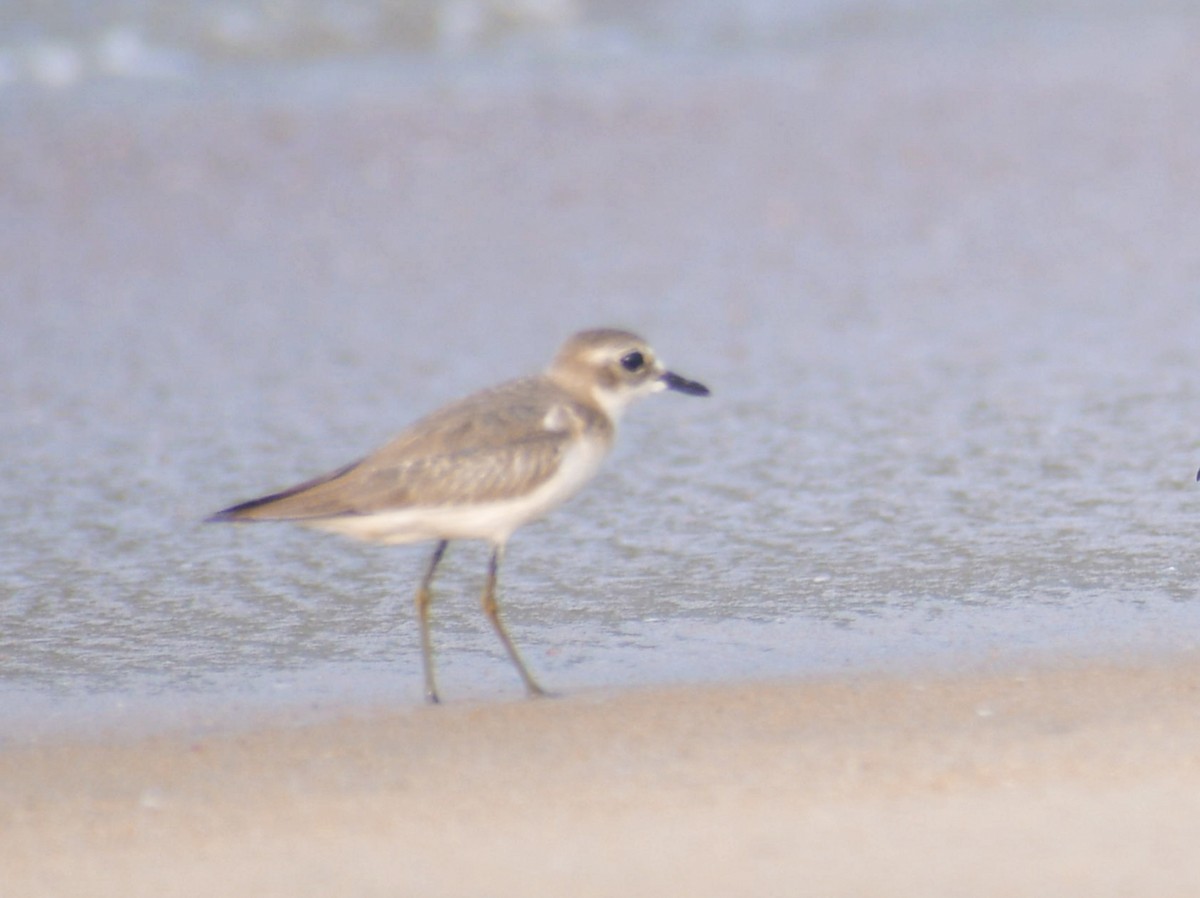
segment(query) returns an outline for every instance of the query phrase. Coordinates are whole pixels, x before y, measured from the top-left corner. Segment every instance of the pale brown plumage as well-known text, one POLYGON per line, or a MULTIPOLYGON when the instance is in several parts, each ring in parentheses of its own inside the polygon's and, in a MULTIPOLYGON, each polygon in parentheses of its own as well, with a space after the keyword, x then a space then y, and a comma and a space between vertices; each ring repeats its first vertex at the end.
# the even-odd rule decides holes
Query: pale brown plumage
POLYGON ((284 491, 237 505, 213 515, 213 520, 301 520, 349 515, 364 515, 411 507, 465 504, 503 500, 523 495, 555 473, 568 447, 586 429, 598 438, 611 441, 614 429, 610 420, 594 406, 583 404, 562 387, 545 378, 531 376, 470 395, 419 420, 375 452, 360 461, 284 491), (547 409, 558 409, 562 412, 548 416, 547 409))
POLYGON ((397 543, 436 539, 437 545, 416 596, 427 699, 438 702, 429 621, 432 579, 450 539, 486 539, 494 545, 481 604, 531 696, 544 694, 523 663, 501 621, 495 594, 498 568, 504 545, 515 529, 549 511, 581 488, 595 473, 614 441, 616 421, 630 401, 667 388, 691 395, 708 395, 706 387, 667 371, 644 340, 624 330, 602 329, 580 332, 566 341, 543 375, 520 379, 469 396, 422 418, 365 459, 283 491, 236 505, 210 516, 209 521, 292 521, 371 541, 397 543))

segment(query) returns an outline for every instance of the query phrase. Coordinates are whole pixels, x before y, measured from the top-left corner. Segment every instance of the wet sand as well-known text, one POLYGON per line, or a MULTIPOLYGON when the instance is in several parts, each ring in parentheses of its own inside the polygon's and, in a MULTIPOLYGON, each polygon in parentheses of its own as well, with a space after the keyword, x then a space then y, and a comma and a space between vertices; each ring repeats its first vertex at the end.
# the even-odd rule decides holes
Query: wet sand
MULTIPOLYGON (((1 257, 9 290, 0 336, 0 435, 10 476, 1 478, 0 723, 32 704, 60 716, 102 692, 116 700, 250 690, 270 701, 336 678, 350 695, 419 699, 415 630, 406 614, 428 547, 377 551, 287 529, 203 528, 215 508, 344 465, 441 403, 507 377, 538 370, 566 333, 604 323, 644 332, 671 363, 714 387, 711 403, 657 401, 632 413, 613 461, 569 507, 518 535, 504 572, 505 605, 523 651, 548 681, 570 687, 820 674, 1023 650, 1187 650, 1200 627, 1200 562, 1191 544, 1197 507, 1196 253, 1200 199, 1200 29, 1158 18, 1067 24, 1053 18, 1014 29, 916 32, 816 46, 806 53, 570 67, 409 69, 383 63, 263 71, 176 84, 101 82, 57 95, 16 89, 0 111, 1 257)), ((439 580, 447 685, 488 682, 496 644, 474 600, 487 550, 464 547, 439 580)))
POLYGON ((29 896, 575 895, 652 894, 727 895, 1193 895, 1200 893, 1200 657, 1134 666, 1094 665, 933 676, 877 677, 585 694, 545 701, 378 710, 319 722, 280 719, 214 731, 50 741, 0 753, 4 816, 0 854, 7 894, 29 896))

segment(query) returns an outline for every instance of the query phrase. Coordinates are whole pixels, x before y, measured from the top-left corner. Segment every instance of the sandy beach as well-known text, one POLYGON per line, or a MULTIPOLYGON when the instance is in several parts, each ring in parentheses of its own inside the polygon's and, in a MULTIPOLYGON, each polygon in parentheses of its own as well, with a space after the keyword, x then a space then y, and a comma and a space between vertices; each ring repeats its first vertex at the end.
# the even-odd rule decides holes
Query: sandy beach
POLYGON ((546 701, 375 710, 319 722, 265 721, 212 731, 52 742, 15 748, 0 755, 4 816, 0 855, 6 894, 28 896, 577 895, 925 895, 1194 895, 1200 891, 1200 713, 1200 658, 1143 665, 1088 665, 944 676, 874 677, 582 694, 546 701))
MULTIPOLYGON (((130 24, 92 37, 0 43, 0 262, 0 446, 0 898, 779 896, 945 898, 1200 896, 1200 560, 1195 551, 1200 278, 1200 21, 1177 5, 1005 6, 900 2, 890 20, 865 3, 760 46, 728 47, 726 18, 678 9, 684 37, 630 58, 567 52, 651 33, 638 21, 531 65, 461 59, 295 58, 208 67, 207 38, 166 48, 130 24), (608 323, 644 332, 676 368, 714 388, 709 404, 663 404, 631 417, 618 457, 577 501, 521 536, 503 572, 504 612, 531 667, 564 698, 524 702, 477 605, 484 558, 457 548, 441 581, 436 638, 448 705, 423 708, 411 595, 427 554, 353 549, 303 533, 204 527, 215 509, 342 465, 445 400, 539 367, 566 333, 608 323), (680 54, 698 32, 714 43, 680 54)), ((177 4, 177 15, 206 20, 211 4, 177 4)))

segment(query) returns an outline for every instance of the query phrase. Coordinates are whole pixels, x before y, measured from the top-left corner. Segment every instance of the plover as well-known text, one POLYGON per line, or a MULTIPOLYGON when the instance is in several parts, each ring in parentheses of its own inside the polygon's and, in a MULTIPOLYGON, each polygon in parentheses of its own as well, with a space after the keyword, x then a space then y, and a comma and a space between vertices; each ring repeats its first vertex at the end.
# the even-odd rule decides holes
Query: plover
POLYGON ((492 548, 481 605, 531 697, 546 694, 527 669, 500 618, 496 594, 497 574, 507 541, 520 526, 537 519, 576 493, 596 472, 613 445, 618 420, 632 400, 667 389, 698 397, 710 394, 707 387, 666 370, 647 343, 635 334, 613 328, 577 332, 564 343, 544 373, 478 392, 442 408, 415 423, 372 454, 349 465, 286 490, 235 505, 211 516, 208 521, 289 521, 367 541, 396 544, 436 540, 436 546, 416 593, 426 699, 438 703, 429 620, 432 580, 450 540, 485 539, 492 548))

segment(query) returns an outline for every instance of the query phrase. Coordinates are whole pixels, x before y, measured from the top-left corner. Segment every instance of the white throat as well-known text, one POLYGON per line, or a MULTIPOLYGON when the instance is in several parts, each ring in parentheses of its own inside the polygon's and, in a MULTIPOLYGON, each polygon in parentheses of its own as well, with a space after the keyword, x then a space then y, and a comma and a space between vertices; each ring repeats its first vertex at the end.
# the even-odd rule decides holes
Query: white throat
POLYGON ((639 389, 620 389, 614 390, 606 389, 598 385, 592 387, 591 395, 595 403, 606 415, 614 426, 618 423, 626 408, 640 398, 663 390, 667 387, 661 380, 655 379, 639 389))

